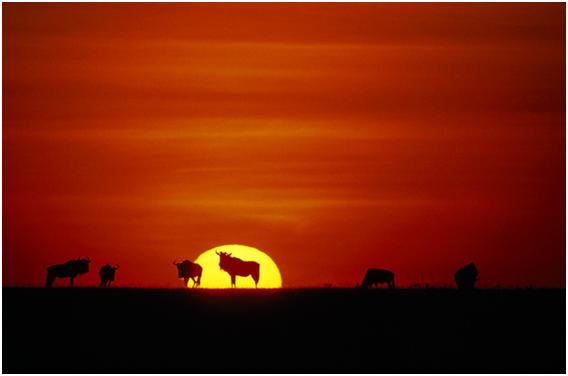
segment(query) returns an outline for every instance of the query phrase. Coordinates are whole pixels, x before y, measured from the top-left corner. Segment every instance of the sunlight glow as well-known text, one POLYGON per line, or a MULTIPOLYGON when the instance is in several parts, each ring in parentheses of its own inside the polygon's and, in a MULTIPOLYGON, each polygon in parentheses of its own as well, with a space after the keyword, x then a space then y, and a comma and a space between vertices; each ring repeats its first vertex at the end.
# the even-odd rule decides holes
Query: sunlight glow
MULTIPOLYGON (((260 265, 260 276, 258 288, 282 288, 282 280, 280 272, 275 262, 265 253, 255 248, 237 244, 219 246, 204 252, 194 261, 203 267, 201 282, 201 288, 231 288, 231 282, 229 274, 225 271, 221 270, 219 264, 219 257, 215 252, 227 252, 232 253, 232 256, 239 258, 244 261, 257 261, 260 265)), ((245 277, 238 276, 236 280, 236 288, 255 288, 255 284, 251 276, 245 277)))

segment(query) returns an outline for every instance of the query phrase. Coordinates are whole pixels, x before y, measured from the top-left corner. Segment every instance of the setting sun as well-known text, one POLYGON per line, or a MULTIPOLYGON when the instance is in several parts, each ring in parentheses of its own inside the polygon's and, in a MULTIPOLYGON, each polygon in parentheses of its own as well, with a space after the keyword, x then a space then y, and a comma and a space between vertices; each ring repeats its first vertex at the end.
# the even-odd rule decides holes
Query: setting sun
MULTIPOLYGON (((204 288, 231 288, 231 278, 228 272, 221 269, 219 263, 221 257, 216 253, 225 252, 244 261, 252 261, 257 262, 260 266, 258 288, 282 288, 282 280, 280 272, 275 262, 265 253, 255 248, 242 245, 223 245, 206 251, 199 256, 195 262, 200 265, 203 269, 200 286, 204 288)), ((246 277, 238 276, 236 280, 236 288, 255 288, 255 282, 251 276, 246 277)))

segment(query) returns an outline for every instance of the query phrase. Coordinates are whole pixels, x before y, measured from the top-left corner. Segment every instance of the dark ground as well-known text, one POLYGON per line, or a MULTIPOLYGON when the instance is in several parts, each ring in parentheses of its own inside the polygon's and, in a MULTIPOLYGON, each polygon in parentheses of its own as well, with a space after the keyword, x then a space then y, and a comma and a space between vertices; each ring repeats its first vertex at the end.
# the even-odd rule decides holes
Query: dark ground
POLYGON ((379 373, 465 372, 566 373, 566 290, 479 290, 462 294, 454 290, 409 290, 307 289, 263 291, 230 291, 184 290, 55 288, 50 289, 3 288, 3 373, 82 372, 178 372, 191 373, 272 372, 379 373))

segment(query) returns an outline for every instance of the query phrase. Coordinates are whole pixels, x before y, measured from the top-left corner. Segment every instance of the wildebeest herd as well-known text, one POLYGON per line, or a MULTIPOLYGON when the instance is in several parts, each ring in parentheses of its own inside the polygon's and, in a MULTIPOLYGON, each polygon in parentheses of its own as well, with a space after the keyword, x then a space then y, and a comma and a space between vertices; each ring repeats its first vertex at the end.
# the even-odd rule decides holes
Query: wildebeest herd
MULTIPOLYGON (((236 276, 252 277, 257 287, 260 277, 260 264, 254 261, 244 261, 226 252, 216 252, 220 258, 219 263, 220 268, 228 273, 231 278, 231 287, 236 287, 236 276)), ((51 287, 56 278, 70 278, 70 287, 73 286, 74 278, 89 272, 90 258, 83 259, 79 258, 62 264, 51 265, 47 269, 46 287, 51 287)), ((395 273, 389 270, 372 268, 368 269, 360 286, 362 288, 370 288, 377 285, 386 284, 389 289, 395 289, 395 273)), ((198 264, 188 260, 178 263, 174 260, 173 264, 177 267, 178 279, 183 279, 185 287, 191 278, 194 287, 199 287, 200 285, 203 268, 198 264)), ((454 275, 455 282, 459 290, 469 290, 474 288, 477 281, 479 273, 473 262, 456 271, 454 275)), ((106 264, 99 270, 100 282, 100 287, 109 287, 115 279, 116 270, 120 267, 106 264)))

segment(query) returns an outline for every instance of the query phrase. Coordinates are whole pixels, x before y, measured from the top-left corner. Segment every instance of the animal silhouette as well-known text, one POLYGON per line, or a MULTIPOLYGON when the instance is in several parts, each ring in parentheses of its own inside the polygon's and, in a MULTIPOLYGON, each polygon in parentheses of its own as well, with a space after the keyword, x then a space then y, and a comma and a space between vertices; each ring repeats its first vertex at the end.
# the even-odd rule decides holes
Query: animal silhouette
POLYGON ((74 278, 79 275, 81 275, 89 272, 89 267, 90 259, 84 259, 79 258, 75 260, 70 260, 62 264, 51 265, 47 268, 47 272, 46 287, 52 287, 53 284, 56 278, 70 278, 70 287, 73 287, 74 278))
POLYGON ((477 281, 479 273, 474 263, 470 263, 457 271, 454 275, 455 282, 459 290, 470 290, 474 288, 477 281))
POLYGON ((109 264, 106 264, 100 268, 99 274, 100 278, 100 287, 110 287, 112 282, 115 280, 115 276, 116 272, 119 268, 119 266, 114 267, 109 264))
POLYGON ((363 280, 361 287, 368 288, 379 284, 386 283, 390 289, 395 289, 394 274, 392 271, 381 269, 375 269, 371 268, 367 270, 367 271, 363 280))
POLYGON ((220 260, 219 265, 221 269, 225 271, 230 275, 231 279, 231 287, 236 287, 236 276, 244 276, 242 277, 252 276, 255 283, 255 287, 258 287, 260 268, 260 264, 254 261, 244 261, 236 257, 232 257, 231 253, 217 251, 216 254, 220 256, 220 260))
POLYGON ((178 278, 183 278, 185 286, 187 287, 187 285, 190 278, 193 282, 193 287, 199 287, 202 273, 202 267, 198 264, 192 262, 188 260, 184 260, 184 261, 180 263, 172 262, 177 267, 178 273, 178 278))

